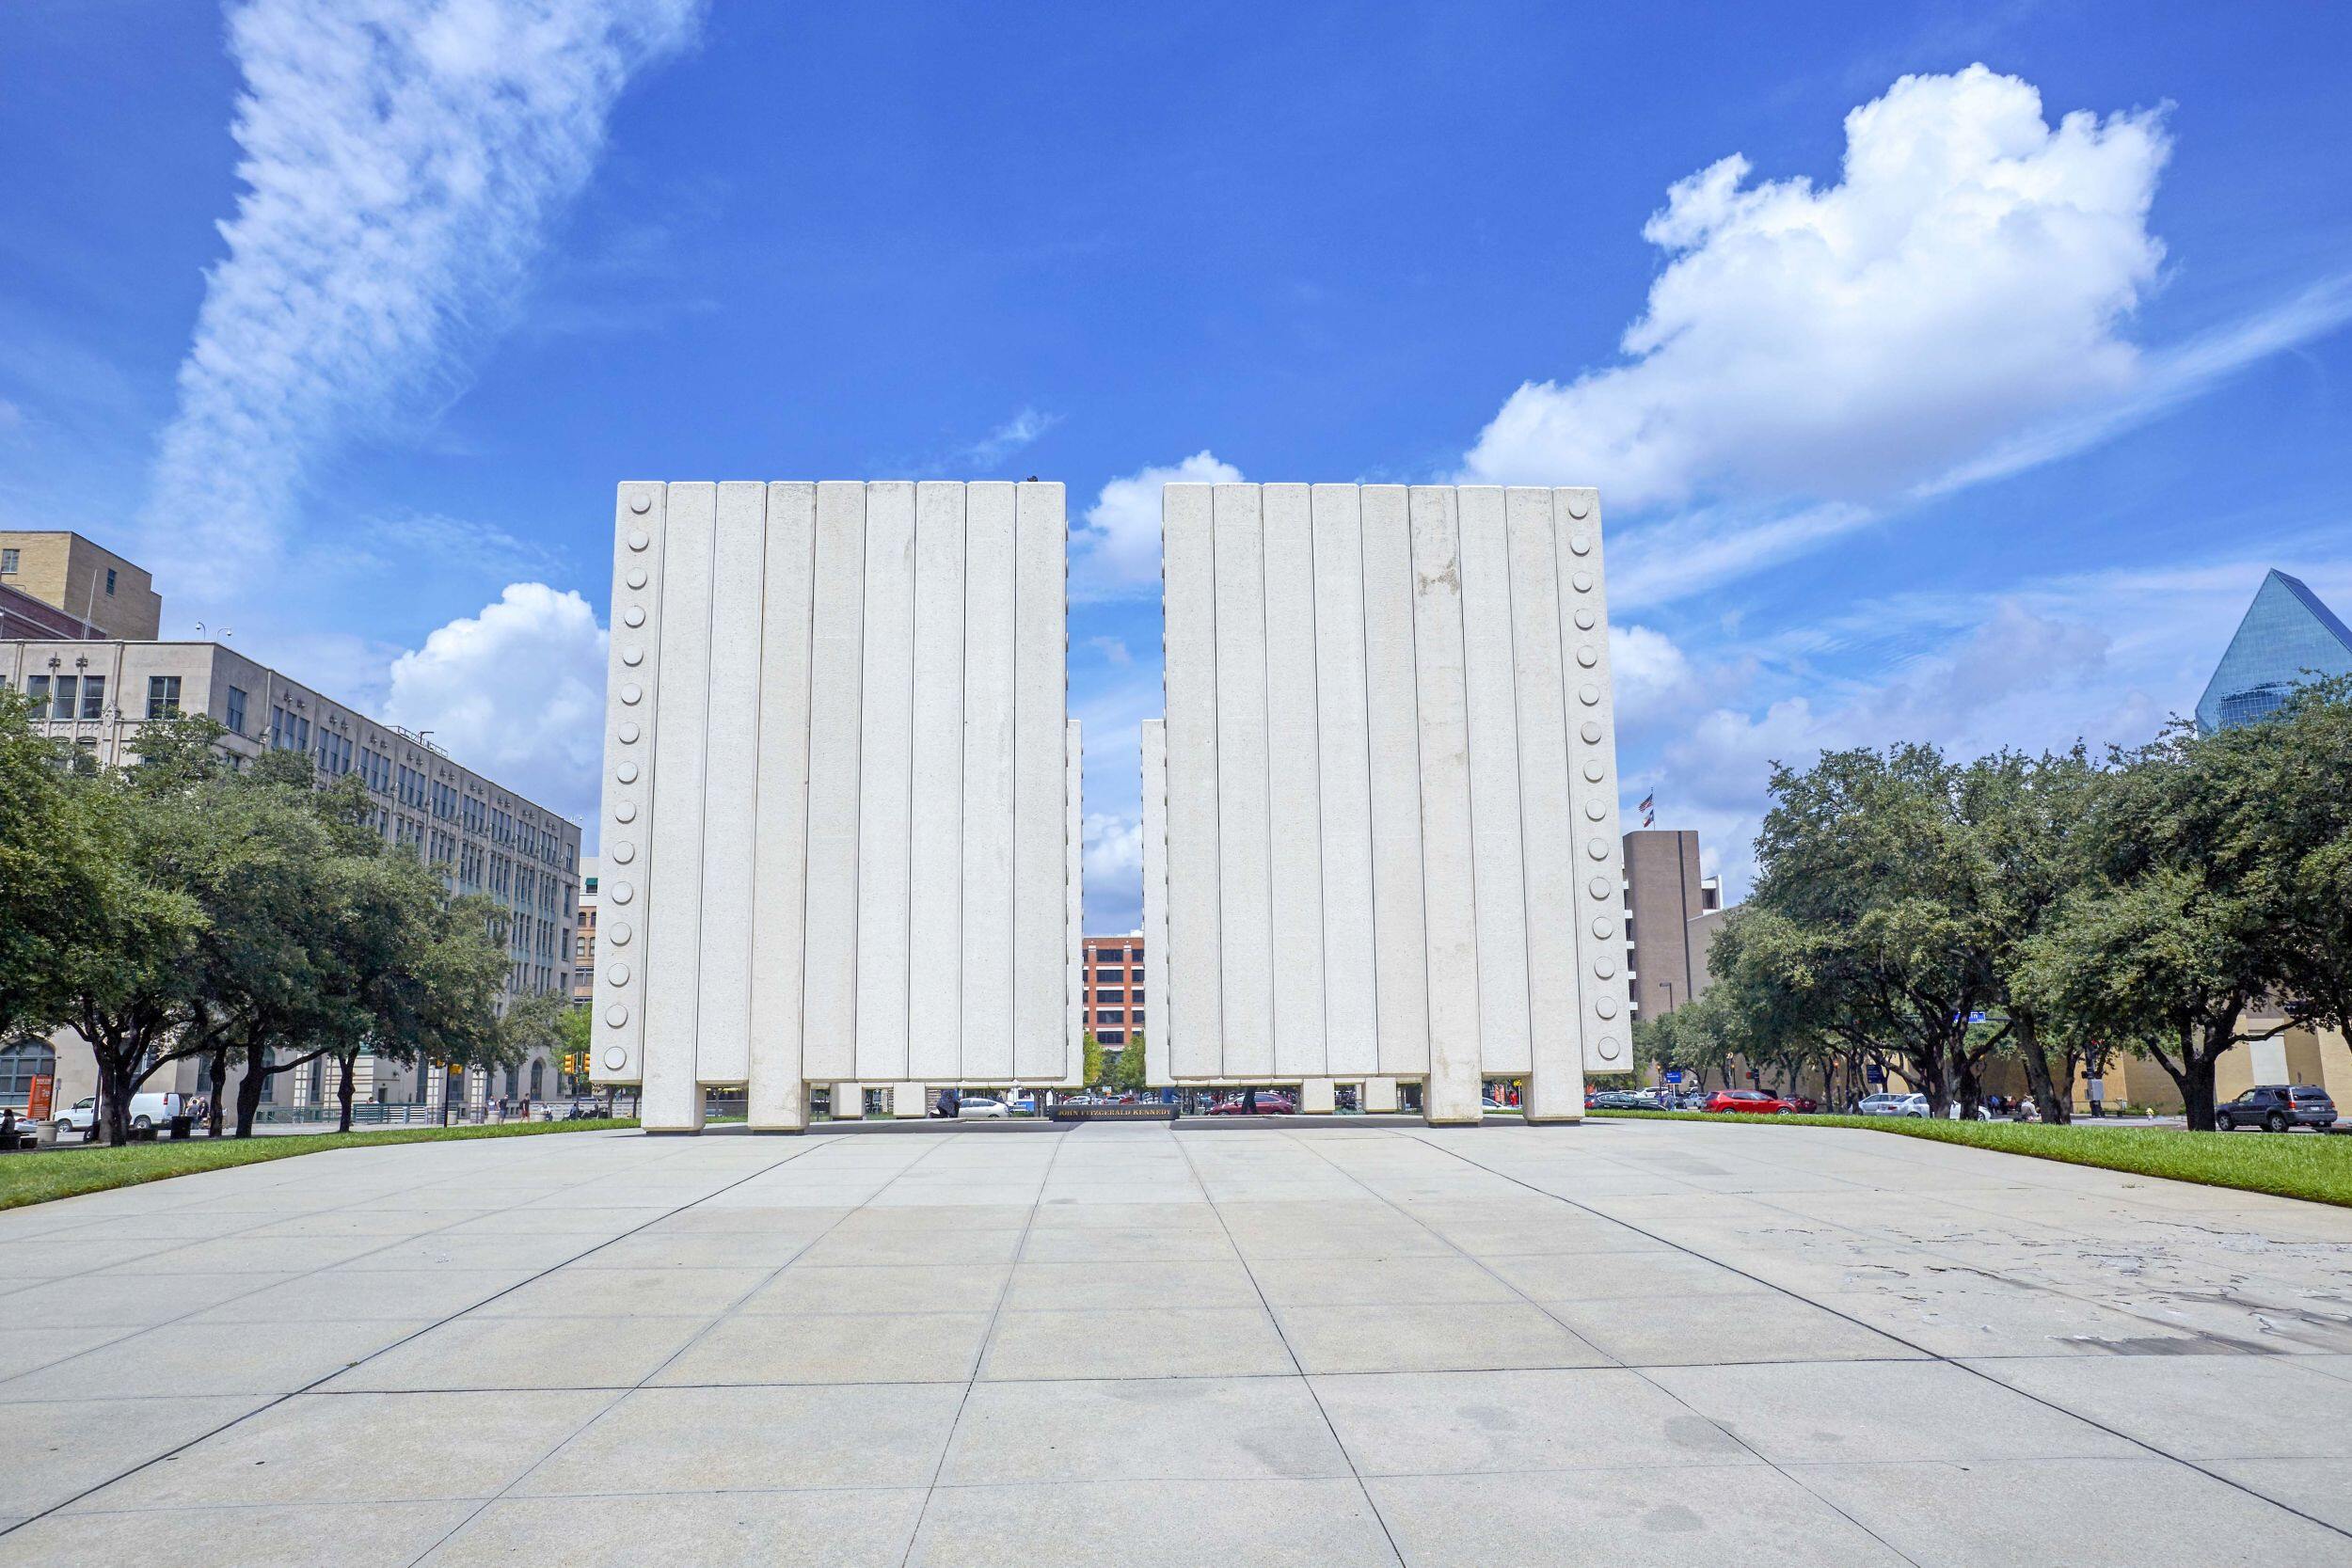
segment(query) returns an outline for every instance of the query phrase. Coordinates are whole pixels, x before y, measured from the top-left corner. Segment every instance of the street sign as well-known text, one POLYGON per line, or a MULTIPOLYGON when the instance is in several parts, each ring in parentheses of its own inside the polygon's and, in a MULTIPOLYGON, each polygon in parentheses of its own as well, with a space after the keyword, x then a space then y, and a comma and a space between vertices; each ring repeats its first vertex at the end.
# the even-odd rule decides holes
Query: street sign
POLYGON ((54 1105, 54 1075, 36 1075, 30 1080, 25 1120, 40 1122, 50 1119, 54 1105))
POLYGON ((1682 1069, 1676 1069, 1667 1070, 1664 1074, 1664 1081, 1670 1085, 1678 1085, 1683 1081, 1684 1075, 1682 1069))
POLYGON ((1885 1069, 1878 1063, 1866 1064, 1866 1081, 1883 1084, 1886 1081, 1885 1069))

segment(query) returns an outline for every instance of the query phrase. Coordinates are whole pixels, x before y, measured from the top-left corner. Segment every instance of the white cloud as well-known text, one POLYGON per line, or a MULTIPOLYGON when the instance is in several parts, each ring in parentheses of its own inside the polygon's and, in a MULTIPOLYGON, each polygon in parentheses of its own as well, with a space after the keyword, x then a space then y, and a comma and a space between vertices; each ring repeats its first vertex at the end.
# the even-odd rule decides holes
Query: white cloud
POLYGON ((1060 416, 1025 407, 1012 418, 963 450, 959 455, 966 462, 980 468, 993 467, 1008 456, 1033 444, 1060 421, 1060 416))
POLYGON ((1466 477, 1491 482, 1596 483, 1621 509, 1680 504, 1713 495, 1874 502, 1899 495, 2049 414, 2128 394, 2139 378, 2139 356, 2120 328, 2157 280, 2164 249, 2145 222, 2169 145, 2156 113, 2070 114, 2051 128, 2035 87, 1978 66, 1950 76, 1908 76, 1848 116, 1842 181, 1821 189, 1804 178, 1749 183, 1750 163, 1737 153, 1674 185, 1643 234, 1673 258, 1621 342, 1629 360, 1562 383, 1529 383, 1511 396, 1465 459, 1466 477))
POLYGON ((1683 650, 1668 637, 1642 625, 1617 622, 1609 628, 1611 676, 1621 721, 1638 721, 1638 716, 1660 709, 1687 695, 1695 689, 1696 676, 1683 650))
POLYGON ((402 654, 390 666, 386 716, 392 723, 433 732, 432 739, 461 764, 583 823, 594 821, 602 745, 606 634, 580 594, 532 582, 511 584, 475 617, 461 617, 431 632, 421 648, 402 654))
POLYGON ((583 185, 600 148, 610 106, 633 71, 688 41, 700 0, 365 0, 347 6, 250 0, 230 9, 228 40, 246 80, 232 126, 246 189, 222 230, 227 255, 213 270, 179 382, 179 412, 162 438, 147 515, 148 551, 185 594, 227 596, 270 562, 315 465, 353 437, 389 431, 446 400, 462 375, 468 351, 500 325, 555 212, 583 185))
POLYGON ((1204 450, 1169 467, 1150 467, 1104 484, 1080 525, 1073 530, 1071 594, 1073 600, 1087 602, 1156 595, 1160 581, 1162 485, 1172 482, 1235 483, 1243 479, 1242 471, 1204 450))

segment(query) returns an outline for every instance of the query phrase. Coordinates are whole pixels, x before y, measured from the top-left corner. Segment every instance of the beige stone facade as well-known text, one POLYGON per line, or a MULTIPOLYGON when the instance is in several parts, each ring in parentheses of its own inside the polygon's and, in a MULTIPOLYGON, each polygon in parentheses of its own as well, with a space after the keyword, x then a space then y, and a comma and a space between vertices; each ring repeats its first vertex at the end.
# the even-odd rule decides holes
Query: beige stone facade
POLYGON ((161 602, 147 570, 71 531, 0 531, 0 583, 90 624, 111 637, 150 641, 159 636, 161 602))

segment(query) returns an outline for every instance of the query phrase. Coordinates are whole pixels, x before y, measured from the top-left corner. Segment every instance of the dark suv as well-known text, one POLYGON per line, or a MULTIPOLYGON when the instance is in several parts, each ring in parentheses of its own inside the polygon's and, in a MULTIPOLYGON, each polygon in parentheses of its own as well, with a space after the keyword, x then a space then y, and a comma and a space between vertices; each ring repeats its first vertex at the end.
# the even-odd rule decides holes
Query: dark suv
POLYGON ((2316 1085, 2258 1085, 2216 1109, 2216 1128, 2226 1132, 2241 1126, 2257 1127, 2275 1132, 2284 1132, 2300 1124, 2324 1132, 2337 1120, 2337 1110, 2326 1090, 2316 1085))

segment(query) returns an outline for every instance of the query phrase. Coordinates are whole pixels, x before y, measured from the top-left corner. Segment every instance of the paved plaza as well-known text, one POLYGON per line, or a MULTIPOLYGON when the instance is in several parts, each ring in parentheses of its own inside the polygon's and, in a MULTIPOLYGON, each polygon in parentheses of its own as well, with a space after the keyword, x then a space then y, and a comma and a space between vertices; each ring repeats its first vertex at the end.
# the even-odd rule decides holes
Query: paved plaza
POLYGON ((431 1563, 1094 1564, 1730 1565, 2352 1563, 2352 1212, 1845 1130, 1609 1121, 1562 1128, 1021 1126, 769 1139, 595 1133, 349 1150, 237 1168, 1 1214, 0 1562, 431 1563))

